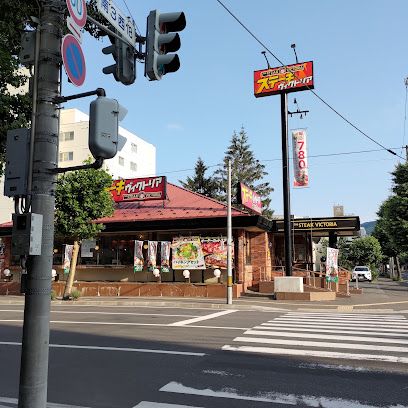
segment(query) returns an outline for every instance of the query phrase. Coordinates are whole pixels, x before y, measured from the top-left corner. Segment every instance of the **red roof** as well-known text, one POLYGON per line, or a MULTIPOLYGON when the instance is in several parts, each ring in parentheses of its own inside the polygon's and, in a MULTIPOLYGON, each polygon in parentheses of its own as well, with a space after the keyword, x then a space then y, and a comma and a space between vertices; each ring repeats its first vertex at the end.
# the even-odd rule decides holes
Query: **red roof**
MULTIPOLYGON (((225 217, 227 216, 227 206, 218 201, 167 182, 167 200, 163 201, 128 202, 117 203, 114 213, 111 217, 105 217, 97 220, 104 223, 113 223, 139 221, 168 220, 225 217)), ((232 209, 232 216, 249 216, 249 214, 240 210, 232 209)))

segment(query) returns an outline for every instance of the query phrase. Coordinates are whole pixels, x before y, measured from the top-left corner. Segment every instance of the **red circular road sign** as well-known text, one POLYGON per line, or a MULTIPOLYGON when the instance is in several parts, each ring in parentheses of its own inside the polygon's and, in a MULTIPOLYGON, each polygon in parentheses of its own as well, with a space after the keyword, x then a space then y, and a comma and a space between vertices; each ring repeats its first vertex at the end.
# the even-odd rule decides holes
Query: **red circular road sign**
POLYGON ((84 27, 87 19, 87 15, 86 4, 85 0, 66 0, 66 2, 69 12, 70 15, 75 22, 80 28, 84 27))
POLYGON ((83 52, 80 44, 76 38, 72 34, 68 34, 63 37, 61 51, 64 67, 67 75, 73 84, 77 86, 81 86, 85 82, 86 69, 85 60, 83 52))

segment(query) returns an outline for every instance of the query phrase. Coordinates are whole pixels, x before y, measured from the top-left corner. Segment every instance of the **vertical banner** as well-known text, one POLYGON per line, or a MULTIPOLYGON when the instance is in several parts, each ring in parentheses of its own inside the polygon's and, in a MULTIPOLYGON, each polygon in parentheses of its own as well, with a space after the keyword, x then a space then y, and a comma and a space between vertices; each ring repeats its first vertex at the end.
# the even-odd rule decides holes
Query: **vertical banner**
POLYGON ((143 252, 143 241, 135 240, 134 244, 134 272, 139 272, 143 270, 144 263, 143 252))
POLYGON ((305 129, 292 130, 293 161, 294 175, 294 187, 308 187, 309 185, 308 163, 307 152, 307 137, 305 129))
POLYGON ((160 250, 161 257, 161 261, 160 263, 162 272, 170 272, 170 253, 171 243, 168 241, 162 241, 161 244, 161 252, 160 250))
POLYGON ((157 257, 157 252, 158 242, 156 241, 148 241, 148 266, 150 270, 152 270, 156 267, 157 263, 156 261, 157 257))
POLYGON ((66 244, 65 247, 64 257, 63 266, 64 274, 68 274, 70 270, 70 266, 72 257, 73 249, 73 245, 70 245, 66 244))
POLYGON ((326 268, 326 281, 329 282, 338 282, 338 256, 339 250, 334 248, 327 247, 326 268))

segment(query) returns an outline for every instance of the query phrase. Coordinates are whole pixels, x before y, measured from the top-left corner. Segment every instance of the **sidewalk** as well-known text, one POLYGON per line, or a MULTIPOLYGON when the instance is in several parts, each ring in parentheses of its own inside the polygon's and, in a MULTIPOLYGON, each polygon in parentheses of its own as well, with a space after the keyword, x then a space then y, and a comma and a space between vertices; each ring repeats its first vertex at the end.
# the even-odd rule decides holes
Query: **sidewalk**
MULTIPOLYGON (((212 298, 142 297, 83 297, 76 301, 64 301, 57 299, 51 303, 55 306, 68 305, 81 306, 123 306, 174 307, 220 309, 234 309, 252 311, 278 311, 302 309, 325 311, 342 312, 403 312, 408 313, 408 282, 395 282, 386 278, 381 278, 377 281, 370 283, 359 283, 359 287, 363 287, 363 295, 353 295, 349 298, 338 298, 334 301, 328 302, 278 301, 269 296, 260 294, 249 294, 233 300, 232 305, 226 305, 226 299, 212 298)), ((0 305, 15 304, 24 304, 24 296, 0 296, 0 305)))

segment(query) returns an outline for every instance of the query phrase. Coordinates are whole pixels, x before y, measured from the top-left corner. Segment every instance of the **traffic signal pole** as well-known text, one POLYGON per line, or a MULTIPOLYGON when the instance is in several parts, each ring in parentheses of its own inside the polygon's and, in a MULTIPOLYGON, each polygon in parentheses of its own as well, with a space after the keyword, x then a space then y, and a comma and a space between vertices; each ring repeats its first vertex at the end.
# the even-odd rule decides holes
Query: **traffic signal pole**
POLYGON ((63 20, 63 7, 64 3, 60 0, 42 0, 41 5, 41 14, 39 27, 40 33, 40 43, 37 82, 37 109, 34 144, 34 154, 31 198, 32 212, 43 216, 41 255, 37 256, 29 256, 27 262, 27 284, 25 296, 24 321, 22 343, 18 408, 45 408, 47 401, 47 388, 49 345, 49 327, 50 315, 52 263, 54 231, 54 218, 56 175, 52 170, 57 167, 58 138, 59 132, 59 110, 54 98, 58 97, 60 93, 60 69, 61 61, 60 52, 62 35, 61 31, 63 20))

